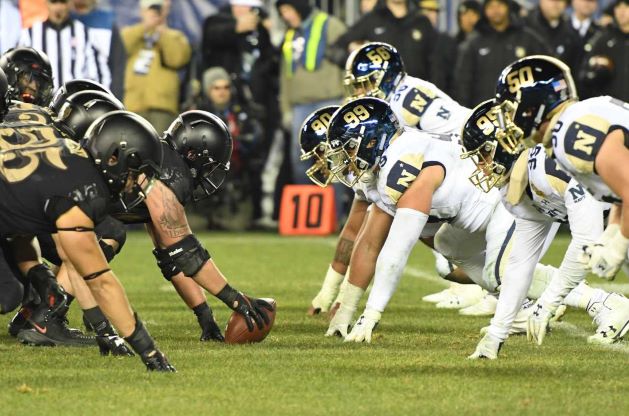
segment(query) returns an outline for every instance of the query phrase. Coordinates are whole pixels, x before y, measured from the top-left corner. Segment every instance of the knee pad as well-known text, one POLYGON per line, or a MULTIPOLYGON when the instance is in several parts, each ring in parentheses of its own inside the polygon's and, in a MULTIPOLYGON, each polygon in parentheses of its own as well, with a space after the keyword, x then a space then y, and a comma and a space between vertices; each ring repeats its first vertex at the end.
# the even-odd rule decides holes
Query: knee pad
POLYGON ((162 256, 168 256, 173 265, 187 276, 192 278, 211 257, 209 254, 194 235, 188 235, 185 238, 161 251, 162 256))
POLYGON ((108 263, 112 261, 116 254, 117 253, 112 246, 108 244, 102 240, 102 239, 98 241, 100 247, 108 263))
POLYGON ((126 228, 124 224, 110 216, 109 216, 95 226, 95 232, 99 239, 99 243, 105 254, 107 257, 107 253, 102 245, 108 245, 101 240, 115 240, 118 244, 118 248, 114 250, 113 247, 109 246, 113 253, 108 260, 109 261, 118 253, 120 252, 126 241, 126 228))
POLYGON ((167 250, 155 248, 152 252, 156 259, 159 268, 163 276, 167 281, 171 281, 173 277, 182 272, 175 264, 168 254, 167 250))

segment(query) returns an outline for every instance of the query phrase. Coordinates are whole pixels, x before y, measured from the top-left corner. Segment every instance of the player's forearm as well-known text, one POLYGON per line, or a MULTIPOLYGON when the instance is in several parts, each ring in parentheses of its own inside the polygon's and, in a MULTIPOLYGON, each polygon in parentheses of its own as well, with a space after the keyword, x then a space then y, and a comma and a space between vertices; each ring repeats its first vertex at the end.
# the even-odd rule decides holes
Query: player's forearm
POLYGON ((398 285, 409 256, 427 221, 428 215, 412 209, 400 208, 397 212, 392 224, 386 241, 377 259, 375 270, 374 284, 367 303, 368 307, 379 312, 383 312, 391 298, 398 285))
POLYGON ((197 274, 193 278, 195 282, 215 296, 227 285, 227 280, 212 260, 210 258, 202 267, 197 274))

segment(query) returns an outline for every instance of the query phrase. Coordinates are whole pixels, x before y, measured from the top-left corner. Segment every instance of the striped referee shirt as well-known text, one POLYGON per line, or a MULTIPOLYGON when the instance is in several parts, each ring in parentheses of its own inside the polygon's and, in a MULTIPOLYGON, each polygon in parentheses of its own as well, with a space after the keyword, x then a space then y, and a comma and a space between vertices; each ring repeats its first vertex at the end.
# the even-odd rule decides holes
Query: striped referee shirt
POLYGON ((88 29, 78 20, 70 19, 60 26, 53 25, 47 21, 34 23, 31 28, 23 30, 20 40, 20 46, 29 46, 45 52, 49 58, 52 68, 55 89, 64 83, 72 79, 85 78, 98 81, 98 71, 93 49, 89 42, 88 29))

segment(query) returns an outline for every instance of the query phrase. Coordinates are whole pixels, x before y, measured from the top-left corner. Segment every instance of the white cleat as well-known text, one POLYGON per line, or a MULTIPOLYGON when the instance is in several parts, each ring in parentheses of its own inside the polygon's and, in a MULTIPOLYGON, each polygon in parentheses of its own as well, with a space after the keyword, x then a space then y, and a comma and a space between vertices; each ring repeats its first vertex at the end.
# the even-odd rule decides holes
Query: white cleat
POLYGON ((452 289, 452 295, 448 298, 436 304, 436 307, 442 309, 462 309, 473 305, 477 303, 481 300, 485 293, 481 287, 477 285, 473 285, 458 285, 452 289))
POLYGON ((459 314, 469 316, 492 316, 495 312, 498 300, 493 294, 486 293, 484 297, 478 302, 470 306, 463 308, 459 310, 459 314))
POLYGON ((451 288, 449 287, 439 292, 427 295, 423 297, 422 296, 422 301, 430 303, 439 303, 450 297, 452 294, 451 288))
POLYGON ((615 343, 623 337, 629 329, 629 300, 623 296, 615 293, 610 293, 603 302, 596 302, 587 307, 588 312, 594 313, 594 321, 597 325, 597 329, 596 333, 588 338, 588 342, 594 344, 602 344, 606 345, 615 343))

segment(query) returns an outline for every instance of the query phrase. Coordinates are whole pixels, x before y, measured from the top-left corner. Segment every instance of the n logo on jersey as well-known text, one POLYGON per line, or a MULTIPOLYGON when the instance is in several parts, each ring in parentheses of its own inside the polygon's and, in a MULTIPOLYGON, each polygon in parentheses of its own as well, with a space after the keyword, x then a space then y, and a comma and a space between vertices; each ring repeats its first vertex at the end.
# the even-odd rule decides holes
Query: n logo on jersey
POLYGON ((606 120, 598 116, 589 114, 578 119, 567 128, 564 139, 564 147, 567 157, 579 173, 592 173, 594 170, 594 160, 606 136, 610 126, 606 120))
POLYGON ((572 198, 575 203, 580 201, 585 198, 585 195, 586 191, 581 184, 577 184, 577 185, 568 189, 568 191, 570 194, 572 198))
POLYGON ((386 191, 388 195, 393 201, 397 202, 419 174, 423 163, 423 155, 419 154, 414 155, 406 155, 395 162, 387 176, 386 185, 386 191))

